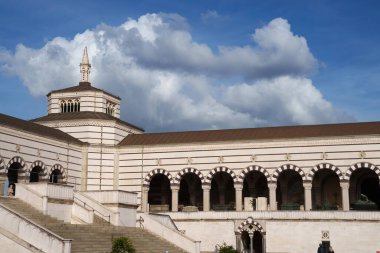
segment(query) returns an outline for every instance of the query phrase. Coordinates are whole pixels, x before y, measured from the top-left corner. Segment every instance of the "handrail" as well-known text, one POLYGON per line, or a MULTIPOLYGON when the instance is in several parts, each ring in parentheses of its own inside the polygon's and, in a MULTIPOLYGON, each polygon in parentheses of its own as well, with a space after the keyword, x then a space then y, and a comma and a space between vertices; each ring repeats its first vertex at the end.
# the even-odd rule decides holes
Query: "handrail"
MULTIPOLYGON (((154 213, 150 213, 148 214, 152 216, 152 217, 156 216, 161 217, 159 216, 164 217, 166 217, 170 222, 175 229, 176 231, 181 232, 176 225, 173 220, 170 216, 171 215, 162 214, 154 213)), ((161 222, 157 220, 159 222, 162 224, 161 222)))
POLYGON ((83 203, 83 207, 86 208, 87 205, 91 210, 92 211, 95 213, 95 212, 99 214, 104 217, 108 217, 108 223, 110 223, 110 221, 111 215, 105 215, 101 213, 82 200, 74 196, 74 198, 73 196, 74 200, 78 200, 79 202, 83 203))
POLYGON ((70 252, 72 241, 72 239, 66 239, 62 237, 48 229, 38 224, 22 215, 15 211, 0 203, 0 207, 2 208, 11 214, 14 215, 29 224, 30 224, 35 227, 39 228, 40 230, 45 232, 46 234, 51 236, 62 242, 63 245, 62 252, 70 252))

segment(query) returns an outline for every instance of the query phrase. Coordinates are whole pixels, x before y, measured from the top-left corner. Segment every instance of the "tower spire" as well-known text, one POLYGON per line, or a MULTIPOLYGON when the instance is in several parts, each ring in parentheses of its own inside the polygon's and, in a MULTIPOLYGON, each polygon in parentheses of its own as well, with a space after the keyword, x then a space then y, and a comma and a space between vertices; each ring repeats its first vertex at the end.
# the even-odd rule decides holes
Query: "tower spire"
POLYGON ((82 61, 80 64, 80 68, 81 78, 80 82, 89 82, 89 77, 90 73, 91 65, 89 62, 88 54, 87 51, 87 47, 85 47, 84 50, 83 54, 82 61))

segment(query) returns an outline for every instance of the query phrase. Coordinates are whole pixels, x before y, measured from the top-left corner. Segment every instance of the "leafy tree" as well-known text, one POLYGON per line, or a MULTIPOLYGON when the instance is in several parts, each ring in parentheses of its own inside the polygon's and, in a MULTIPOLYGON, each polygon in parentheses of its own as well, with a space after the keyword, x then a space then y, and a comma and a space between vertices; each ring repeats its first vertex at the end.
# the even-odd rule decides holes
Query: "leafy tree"
POLYGON ((238 253, 238 251, 234 249, 231 245, 227 245, 224 241, 223 244, 219 246, 219 253, 238 253))
POLYGON ((112 252, 110 253, 134 253, 136 252, 135 249, 130 241, 127 237, 121 237, 114 239, 112 243, 112 252))

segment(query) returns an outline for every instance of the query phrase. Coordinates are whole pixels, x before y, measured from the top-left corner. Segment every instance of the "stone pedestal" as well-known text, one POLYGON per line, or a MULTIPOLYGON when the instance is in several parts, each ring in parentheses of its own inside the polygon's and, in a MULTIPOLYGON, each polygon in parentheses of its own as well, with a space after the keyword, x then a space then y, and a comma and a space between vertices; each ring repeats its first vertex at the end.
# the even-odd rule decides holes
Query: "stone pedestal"
POLYGON ((253 211, 253 204, 252 206, 254 199, 253 201, 253 197, 245 197, 244 200, 244 210, 247 211, 253 211))
POLYGON ((266 197, 258 197, 256 200, 256 210, 261 211, 266 211, 268 206, 268 202, 266 197))

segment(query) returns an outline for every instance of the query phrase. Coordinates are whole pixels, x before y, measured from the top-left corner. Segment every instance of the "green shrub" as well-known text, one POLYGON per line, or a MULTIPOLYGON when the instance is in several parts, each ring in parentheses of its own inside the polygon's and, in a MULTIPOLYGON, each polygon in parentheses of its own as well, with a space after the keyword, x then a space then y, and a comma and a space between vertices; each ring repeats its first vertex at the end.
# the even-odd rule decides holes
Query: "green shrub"
POLYGON ((228 245, 224 242, 223 244, 219 246, 219 253, 238 253, 238 251, 234 249, 231 245, 228 245))
POLYGON ((112 252, 110 253, 134 253, 136 252, 135 249, 130 241, 127 237, 121 237, 114 239, 112 243, 112 252))

